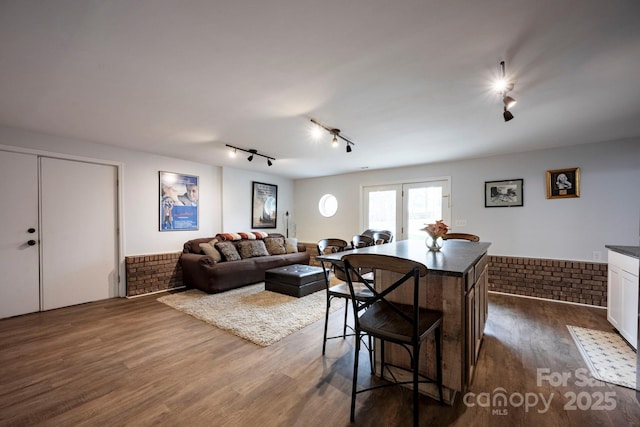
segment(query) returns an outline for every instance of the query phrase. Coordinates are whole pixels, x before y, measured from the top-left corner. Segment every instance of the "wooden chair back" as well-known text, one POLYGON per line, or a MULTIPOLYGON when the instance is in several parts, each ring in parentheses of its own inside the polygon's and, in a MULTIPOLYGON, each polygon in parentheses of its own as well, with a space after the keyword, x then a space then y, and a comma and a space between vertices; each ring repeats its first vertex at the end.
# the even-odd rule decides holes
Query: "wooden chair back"
POLYGON ((465 240, 473 242, 477 242, 480 240, 479 236, 471 234, 465 233, 448 233, 443 236, 443 240, 465 240))

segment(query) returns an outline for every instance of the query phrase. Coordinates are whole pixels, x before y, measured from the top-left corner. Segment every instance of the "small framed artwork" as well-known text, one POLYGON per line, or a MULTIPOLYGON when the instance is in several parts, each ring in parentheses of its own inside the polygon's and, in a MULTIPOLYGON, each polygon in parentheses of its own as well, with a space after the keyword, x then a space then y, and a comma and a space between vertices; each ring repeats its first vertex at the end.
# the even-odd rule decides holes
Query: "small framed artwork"
POLYGON ((199 185, 197 176, 187 175, 169 172, 159 171, 159 231, 175 231, 198 230, 199 185))
POLYGON ((252 220, 251 227, 255 229, 276 228, 277 218, 277 185, 258 182, 253 181, 252 200, 252 220))
POLYGON ((510 179, 512 180, 490 181, 485 182, 485 207, 519 207, 523 206, 523 179, 510 179))
POLYGON ((550 170, 546 172, 546 177, 547 199, 566 198, 576 198, 580 196, 580 168, 570 168, 566 169, 550 170))

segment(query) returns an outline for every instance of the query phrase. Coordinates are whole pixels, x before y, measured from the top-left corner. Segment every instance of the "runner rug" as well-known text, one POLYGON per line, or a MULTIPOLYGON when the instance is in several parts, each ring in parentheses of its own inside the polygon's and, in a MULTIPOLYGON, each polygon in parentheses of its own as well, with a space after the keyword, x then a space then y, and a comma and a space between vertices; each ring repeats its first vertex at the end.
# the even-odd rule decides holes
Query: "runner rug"
POLYGON ((566 325, 570 332, 579 350, 593 377, 602 381, 634 389, 636 384, 636 353, 625 340, 616 333, 583 328, 566 325))
MULTIPOLYGON (((161 297, 158 301, 247 340, 260 346, 266 347, 303 328, 319 320, 324 318, 326 307, 326 291, 322 290, 304 297, 298 298, 265 290, 264 283, 260 283, 217 294, 208 294, 198 290, 190 290, 161 297)), ((344 299, 333 300, 330 308, 332 312, 344 306, 344 299)))

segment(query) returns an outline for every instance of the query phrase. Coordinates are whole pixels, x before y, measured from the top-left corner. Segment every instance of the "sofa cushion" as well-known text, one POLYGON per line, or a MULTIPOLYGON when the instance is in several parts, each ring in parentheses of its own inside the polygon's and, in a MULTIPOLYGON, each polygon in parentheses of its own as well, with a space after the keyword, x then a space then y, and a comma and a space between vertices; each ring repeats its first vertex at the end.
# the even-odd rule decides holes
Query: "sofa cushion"
POLYGON ((223 241, 215 244, 215 248, 219 250, 224 260, 229 261, 236 261, 241 259, 241 258, 235 246, 232 242, 227 241, 223 241))
POLYGON ((265 243, 261 240, 242 240, 237 243, 237 248, 241 258, 244 259, 263 256, 270 256, 265 246, 265 243))
POLYGON ((214 246, 219 241, 216 239, 214 239, 209 242, 204 243, 200 243, 199 245, 205 255, 212 257, 214 261, 219 262, 222 260, 222 256, 219 250, 214 246))
POLYGON ((270 255, 279 255, 287 253, 285 245, 285 237, 267 237, 263 239, 267 250, 270 255))
POLYGON ((286 238, 285 241, 286 252, 289 253, 297 253, 298 251, 298 247, 297 249, 298 243, 298 239, 296 238, 286 238))

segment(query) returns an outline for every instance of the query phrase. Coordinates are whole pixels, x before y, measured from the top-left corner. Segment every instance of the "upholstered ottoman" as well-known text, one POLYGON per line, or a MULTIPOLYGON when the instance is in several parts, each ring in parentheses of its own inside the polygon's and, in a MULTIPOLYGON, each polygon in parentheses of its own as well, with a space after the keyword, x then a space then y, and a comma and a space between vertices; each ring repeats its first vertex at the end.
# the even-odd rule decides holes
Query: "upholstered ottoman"
POLYGON ((323 269, 319 267, 295 264, 267 270, 265 273, 265 290, 276 292, 296 297, 302 297, 321 290, 325 288, 326 284, 323 269))

